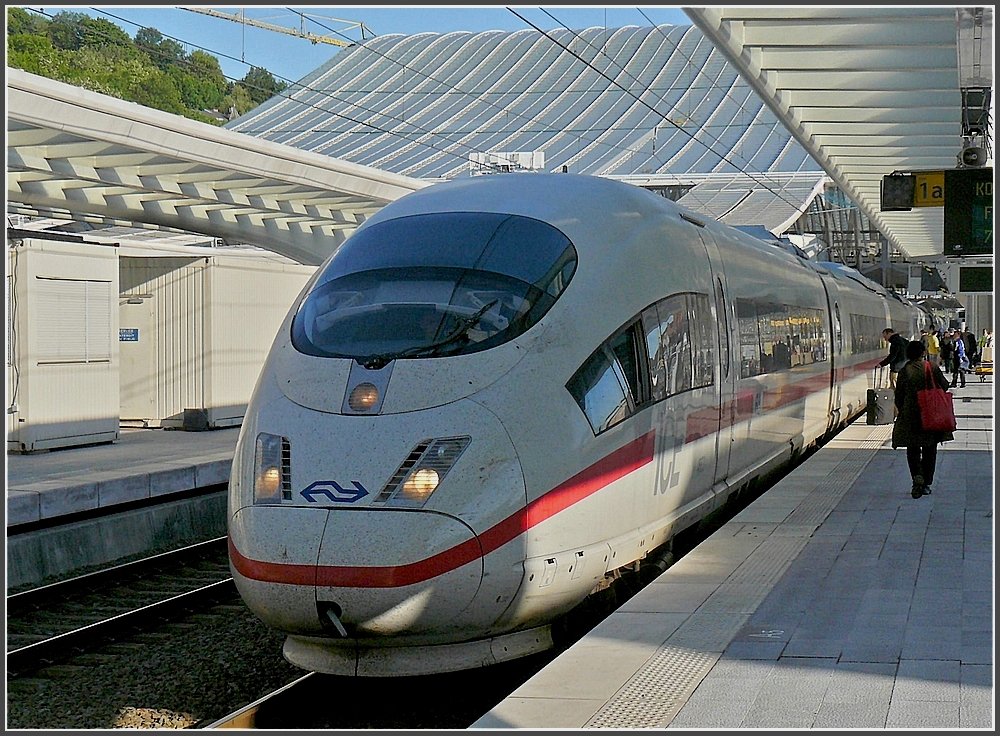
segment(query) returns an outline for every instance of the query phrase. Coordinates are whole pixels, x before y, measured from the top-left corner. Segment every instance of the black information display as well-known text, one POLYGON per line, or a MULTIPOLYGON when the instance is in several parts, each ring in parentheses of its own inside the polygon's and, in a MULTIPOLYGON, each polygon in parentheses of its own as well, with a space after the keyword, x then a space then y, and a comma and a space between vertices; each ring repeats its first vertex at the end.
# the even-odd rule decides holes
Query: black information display
POLYGON ((880 211, 910 211, 914 204, 916 177, 912 174, 892 174, 883 176, 880 191, 880 211))
POLYGON ((966 266, 959 269, 959 292, 964 293, 993 292, 993 266, 966 266))
POLYGON ((948 170, 944 171, 944 239, 943 252, 945 256, 972 256, 991 255, 993 251, 993 216, 992 205, 993 167, 948 170))

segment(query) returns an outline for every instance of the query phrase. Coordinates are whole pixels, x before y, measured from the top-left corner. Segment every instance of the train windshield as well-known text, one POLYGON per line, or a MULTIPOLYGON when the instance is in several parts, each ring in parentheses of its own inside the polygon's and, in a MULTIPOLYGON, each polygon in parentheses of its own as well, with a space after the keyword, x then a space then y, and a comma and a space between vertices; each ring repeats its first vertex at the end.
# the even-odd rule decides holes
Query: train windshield
POLYGON ((575 247, 560 231, 541 221, 514 215, 463 212, 414 215, 377 223, 351 236, 329 261, 300 306, 292 322, 292 342, 297 351, 314 356, 352 358, 371 368, 379 368, 394 359, 458 355, 481 351, 513 339, 535 324, 548 310, 572 279, 577 263, 575 247))

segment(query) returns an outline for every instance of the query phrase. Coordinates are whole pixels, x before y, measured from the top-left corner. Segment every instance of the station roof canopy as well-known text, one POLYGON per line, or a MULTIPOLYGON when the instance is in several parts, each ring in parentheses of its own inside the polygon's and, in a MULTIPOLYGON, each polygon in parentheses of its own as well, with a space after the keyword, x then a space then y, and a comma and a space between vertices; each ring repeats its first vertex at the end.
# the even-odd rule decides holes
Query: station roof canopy
POLYGON ((992 87, 993 7, 971 8, 921 6, 899 7, 776 7, 684 8, 688 16, 729 59, 830 177, 863 211, 895 247, 911 259, 933 259, 943 252, 943 207, 920 207, 910 211, 880 212, 880 185, 884 174, 955 169, 963 144, 963 87, 992 87))
POLYGON ((118 225, 137 225, 193 232, 258 245, 306 263, 319 263, 363 220, 388 202, 440 179, 469 175, 473 153, 544 151, 544 168, 618 178, 651 187, 681 187, 681 204, 734 225, 763 225, 777 234, 800 215, 830 176, 897 250, 913 260, 943 256, 942 208, 880 213, 878 188, 884 173, 954 168, 961 147, 962 95, 966 59, 978 61, 974 71, 992 86, 992 8, 971 21, 966 9, 931 7, 877 8, 684 8, 695 25, 572 30, 388 35, 339 51, 328 62, 274 98, 221 129, 8 68, 8 212, 118 225), (963 28, 987 51, 960 53, 963 28))
POLYGON ((8 120, 7 141, 7 212, 122 226, 148 225, 174 231, 189 231, 259 246, 307 264, 320 264, 362 221, 389 202, 429 183, 274 143, 120 100, 7 67, 8 120))

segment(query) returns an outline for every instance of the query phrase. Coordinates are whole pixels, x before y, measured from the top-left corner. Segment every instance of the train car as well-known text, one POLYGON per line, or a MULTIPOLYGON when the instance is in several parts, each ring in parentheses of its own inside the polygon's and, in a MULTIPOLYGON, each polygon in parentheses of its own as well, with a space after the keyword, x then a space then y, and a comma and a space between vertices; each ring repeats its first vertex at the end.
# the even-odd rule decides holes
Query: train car
POLYGON ((824 268, 633 185, 582 175, 529 173, 478 177, 436 184, 401 198, 366 221, 318 270, 289 311, 261 373, 240 432, 230 479, 228 522, 231 567, 241 596, 262 622, 285 634, 284 657, 305 670, 360 676, 418 675, 486 666, 550 648, 555 623, 736 495, 829 436, 863 411, 872 369, 885 354, 880 329, 917 316, 845 272, 824 268))

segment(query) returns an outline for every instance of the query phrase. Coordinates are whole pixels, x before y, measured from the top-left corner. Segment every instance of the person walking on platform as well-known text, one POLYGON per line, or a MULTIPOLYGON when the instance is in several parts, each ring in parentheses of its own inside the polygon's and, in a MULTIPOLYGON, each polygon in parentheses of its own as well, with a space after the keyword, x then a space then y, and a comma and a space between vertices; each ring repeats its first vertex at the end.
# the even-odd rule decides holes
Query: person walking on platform
POLYGON ((980 362, 989 363, 993 363, 993 338, 992 331, 988 328, 984 328, 983 334, 978 343, 978 350, 980 358, 980 362))
MULTIPOLYGON (((893 448, 905 447, 908 466, 912 481, 911 497, 916 498, 930 494, 936 466, 937 444, 955 439, 953 433, 948 431, 927 431, 922 429, 917 392, 925 387, 926 381, 924 353, 924 346, 920 340, 908 342, 905 353, 907 361, 897 379, 894 396, 896 411, 891 441, 893 448)), ((938 366, 931 366, 931 375, 938 386, 944 389, 950 388, 948 380, 938 366)))
POLYGON ((936 329, 932 328, 921 332, 925 334, 923 339, 926 349, 927 359, 934 367, 940 367, 940 343, 938 338, 936 329))
POLYGON ((890 326, 882 330, 882 337, 889 345, 889 351, 886 357, 881 360, 878 364, 880 367, 889 366, 890 370, 890 387, 895 387, 898 373, 906 363, 905 352, 907 343, 906 339, 894 331, 890 326))
POLYGON ((969 361, 966 354, 966 344, 961 331, 956 329, 954 336, 954 351, 952 359, 952 373, 951 388, 957 387, 958 383, 961 382, 961 387, 965 389, 966 383, 965 374, 969 367, 969 361))
POLYGON ((978 353, 978 342, 972 329, 967 329, 962 331, 961 336, 964 343, 966 357, 969 365, 966 367, 971 369, 979 362, 978 353))
POLYGON ((943 373, 947 374, 952 372, 952 362, 955 354, 953 330, 949 329, 942 330, 940 341, 940 367, 943 373))

